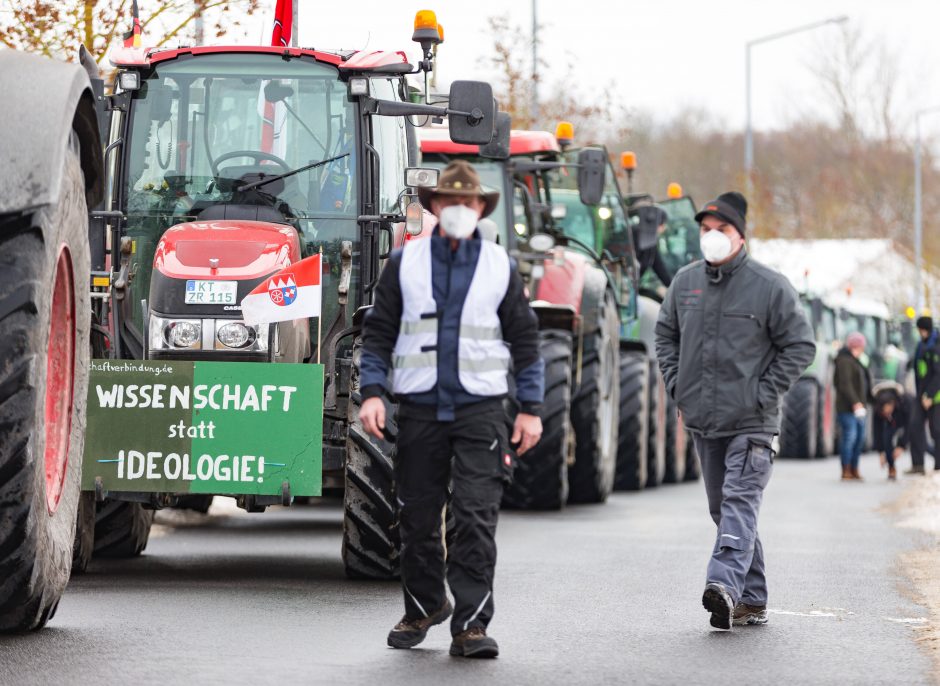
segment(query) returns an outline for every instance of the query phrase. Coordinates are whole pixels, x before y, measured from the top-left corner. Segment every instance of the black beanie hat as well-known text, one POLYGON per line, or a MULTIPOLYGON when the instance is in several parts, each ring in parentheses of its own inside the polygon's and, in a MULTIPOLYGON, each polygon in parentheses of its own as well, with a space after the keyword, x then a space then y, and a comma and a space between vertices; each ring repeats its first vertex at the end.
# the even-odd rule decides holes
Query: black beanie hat
POLYGON ((916 328, 920 330, 931 332, 933 329, 933 322, 931 317, 926 316, 922 316, 916 320, 916 328))
POLYGON ((706 204, 695 216, 695 221, 700 222, 706 216, 711 215, 733 225, 742 237, 745 237, 746 226, 747 201, 740 192, 731 191, 722 194, 716 199, 706 204))

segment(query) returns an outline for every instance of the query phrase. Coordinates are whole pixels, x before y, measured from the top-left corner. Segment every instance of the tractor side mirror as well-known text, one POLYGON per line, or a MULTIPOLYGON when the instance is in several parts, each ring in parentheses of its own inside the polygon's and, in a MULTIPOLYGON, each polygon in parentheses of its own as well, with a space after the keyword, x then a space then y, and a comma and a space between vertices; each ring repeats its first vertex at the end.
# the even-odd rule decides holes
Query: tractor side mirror
POLYGON ((488 145, 493 140, 495 124, 495 103, 490 83, 475 81, 454 81, 450 89, 448 110, 450 138, 456 143, 472 145, 488 145))
POLYGON ((495 118, 495 133, 492 141, 488 144, 480 146, 479 152, 481 157, 500 160, 504 160, 510 158, 510 144, 511 114, 504 112, 497 112, 495 118))
POLYGON ((602 199, 606 179, 607 159, 605 151, 600 148, 592 148, 588 147, 581 150, 578 155, 578 180, 580 199, 584 205, 598 205, 602 199))

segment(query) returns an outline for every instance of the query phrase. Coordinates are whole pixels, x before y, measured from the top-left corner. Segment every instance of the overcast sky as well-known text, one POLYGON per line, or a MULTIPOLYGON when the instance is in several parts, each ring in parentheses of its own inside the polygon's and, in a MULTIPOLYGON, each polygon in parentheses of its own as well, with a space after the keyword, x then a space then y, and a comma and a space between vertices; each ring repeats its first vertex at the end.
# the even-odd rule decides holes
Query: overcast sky
MULTIPOLYGON (((883 39, 888 48, 898 53, 902 68, 900 114, 909 120, 911 111, 940 104, 940 79, 934 66, 940 64, 940 2, 934 0, 665 0, 538 0, 541 52, 554 70, 562 70, 573 60, 586 90, 613 87, 622 103, 669 116, 687 105, 701 106, 715 113, 731 127, 742 128, 745 120, 744 53, 747 40, 831 17, 846 15, 870 37, 883 39)), ((328 4, 318 0, 300 0, 300 41, 303 46, 406 50, 414 64, 419 51, 410 39, 415 10, 434 9, 447 35, 438 55, 442 81, 490 75, 481 59, 493 46, 486 32, 486 17, 506 13, 528 33, 531 26, 531 0, 441 0, 425 3, 378 0, 358 0, 328 4)), ((756 129, 784 126, 802 113, 824 111, 818 81, 809 68, 825 41, 838 39, 839 28, 829 26, 753 48, 753 116, 756 129)), ((274 0, 252 37, 269 39, 274 0)), ((926 132, 940 133, 940 114, 923 119, 926 132)), ((520 37, 520 52, 528 49, 520 37)))

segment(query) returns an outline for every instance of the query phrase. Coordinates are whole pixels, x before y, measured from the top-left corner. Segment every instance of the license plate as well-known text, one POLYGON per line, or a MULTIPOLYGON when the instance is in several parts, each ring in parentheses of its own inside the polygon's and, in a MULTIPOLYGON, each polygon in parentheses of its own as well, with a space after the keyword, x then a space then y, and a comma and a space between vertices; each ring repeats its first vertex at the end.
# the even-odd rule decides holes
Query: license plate
POLYGON ((230 281, 187 280, 184 304, 212 304, 223 305, 236 303, 237 295, 237 282, 230 281))

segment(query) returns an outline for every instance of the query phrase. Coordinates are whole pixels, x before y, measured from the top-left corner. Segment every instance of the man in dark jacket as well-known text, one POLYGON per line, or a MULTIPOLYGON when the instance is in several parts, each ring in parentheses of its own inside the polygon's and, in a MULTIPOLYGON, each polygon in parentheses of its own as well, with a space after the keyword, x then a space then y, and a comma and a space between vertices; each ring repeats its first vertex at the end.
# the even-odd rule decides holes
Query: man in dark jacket
POLYGON ((527 300, 520 277, 503 247, 481 239, 477 223, 495 208, 499 193, 483 191, 476 171, 465 161, 454 161, 443 170, 436 189, 421 189, 422 200, 440 220, 430 239, 409 241, 403 249, 393 252, 379 279, 374 305, 364 323, 360 384, 364 401, 359 415, 365 430, 380 439, 385 429, 385 408, 381 395, 390 388, 400 403, 397 441, 396 480, 402 548, 400 561, 406 614, 388 635, 389 647, 410 648, 424 640, 428 629, 451 616, 452 656, 497 657, 497 643, 485 633, 494 609, 492 589, 496 558, 495 531, 504 482, 512 476, 511 442, 521 455, 536 444, 543 430, 537 413, 543 399, 544 367, 538 348, 537 320, 527 300), (503 404, 510 367, 514 373, 520 410, 510 439, 503 404), (442 513, 450 486, 455 527, 453 543, 448 550, 446 569, 441 534, 442 513), (452 608, 445 591, 445 573, 455 602, 452 608))
MULTIPOLYGON (((925 464, 926 441, 925 422, 929 427, 935 451, 940 447, 940 335, 934 327, 932 317, 922 316, 917 320, 916 325, 921 338, 914 353, 913 362, 915 377, 916 398, 912 405, 910 432, 910 443, 912 466, 908 473, 925 474, 925 464)), ((935 452, 934 459, 934 470, 940 470, 940 459, 935 452)))
POLYGON ((708 569, 703 604, 711 614, 711 626, 730 630, 733 624, 764 624, 767 620, 767 591, 763 552, 757 532, 757 522, 763 491, 769 481, 773 463, 772 438, 778 432, 782 397, 815 357, 814 335, 794 289, 783 276, 750 258, 744 246, 747 203, 740 193, 730 192, 709 203, 697 215, 704 258, 681 269, 667 292, 656 327, 656 350, 667 390, 676 401, 700 457, 710 512, 719 529, 708 569))
POLYGON ((840 450, 843 480, 861 480, 858 466, 866 435, 867 402, 869 398, 870 386, 868 371, 861 361, 866 345, 865 337, 859 332, 853 332, 846 337, 845 345, 838 354, 835 361, 834 382, 836 393, 836 410, 840 433, 840 450))

